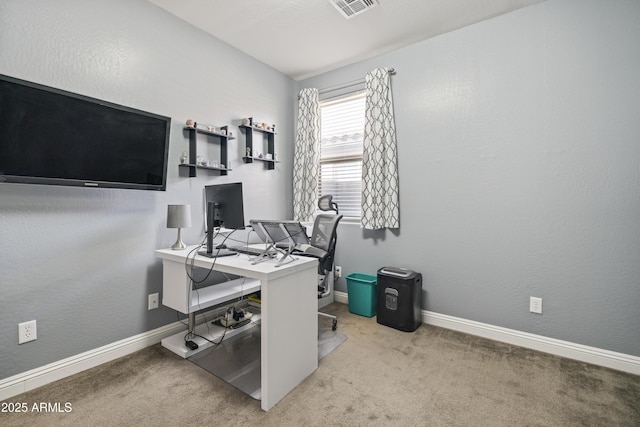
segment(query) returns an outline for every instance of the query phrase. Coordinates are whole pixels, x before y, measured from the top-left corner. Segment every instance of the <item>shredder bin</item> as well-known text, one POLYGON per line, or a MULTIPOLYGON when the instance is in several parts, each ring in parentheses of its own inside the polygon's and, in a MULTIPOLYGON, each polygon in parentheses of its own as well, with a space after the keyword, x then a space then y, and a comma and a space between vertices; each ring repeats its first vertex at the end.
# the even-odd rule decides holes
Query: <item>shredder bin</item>
POLYGON ((422 322, 422 275, 413 271, 394 267, 383 267, 378 270, 377 275, 377 323, 407 332, 414 332, 422 322))

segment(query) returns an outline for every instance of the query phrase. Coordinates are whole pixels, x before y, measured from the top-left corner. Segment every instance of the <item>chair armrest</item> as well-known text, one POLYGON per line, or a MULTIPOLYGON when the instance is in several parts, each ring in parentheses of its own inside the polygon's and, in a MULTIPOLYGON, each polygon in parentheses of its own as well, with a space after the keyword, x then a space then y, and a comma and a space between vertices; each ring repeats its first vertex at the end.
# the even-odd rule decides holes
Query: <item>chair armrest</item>
POLYGON ((321 259, 325 258, 328 253, 328 252, 316 247, 309 245, 297 245, 295 249, 297 250, 295 251, 302 253, 302 254, 314 257, 321 259))

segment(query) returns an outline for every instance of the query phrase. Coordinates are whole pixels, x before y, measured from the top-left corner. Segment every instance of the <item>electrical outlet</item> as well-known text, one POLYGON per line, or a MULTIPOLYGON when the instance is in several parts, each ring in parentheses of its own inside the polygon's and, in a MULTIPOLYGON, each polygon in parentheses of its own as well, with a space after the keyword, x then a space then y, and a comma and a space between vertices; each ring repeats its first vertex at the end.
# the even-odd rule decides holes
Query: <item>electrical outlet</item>
POLYGON ((19 338, 18 344, 21 344, 36 340, 37 338, 36 320, 26 322, 18 324, 18 340, 19 338))
POLYGON ((542 298, 534 297, 530 297, 530 312, 540 314, 542 314, 542 298))
POLYGON ((337 279, 342 277, 342 267, 340 266, 336 266, 335 269, 335 278, 337 279))
POLYGON ((148 294, 148 310, 150 310, 157 309, 159 305, 159 295, 158 293, 148 294))

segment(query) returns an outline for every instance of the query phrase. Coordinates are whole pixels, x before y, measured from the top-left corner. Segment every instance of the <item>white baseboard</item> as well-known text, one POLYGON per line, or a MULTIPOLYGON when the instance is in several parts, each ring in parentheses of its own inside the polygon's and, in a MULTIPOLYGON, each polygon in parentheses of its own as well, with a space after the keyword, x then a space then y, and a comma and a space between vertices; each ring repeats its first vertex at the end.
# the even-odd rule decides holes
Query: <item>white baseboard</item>
POLYGON ((186 329, 185 325, 179 321, 174 323, 119 341, 28 371, 5 379, 0 381, 0 401, 4 400, 47 384, 132 353, 158 343, 164 338, 186 329))
MULTIPOLYGON (((422 315, 424 323, 474 335, 531 349, 609 368, 640 376, 640 357, 625 354, 546 337, 483 323, 423 310, 422 315)), ((334 298, 336 302, 348 304, 348 293, 335 291, 334 298)))
MULTIPOLYGON (((633 356, 523 332, 423 310, 423 322, 429 324, 515 345, 634 374, 640 376, 640 357, 633 356)), ((179 321, 174 323, 86 352, 4 379, 0 381, 0 401, 4 400, 47 384, 132 353, 158 343, 163 339, 185 329, 185 325, 179 321)), ((348 305, 348 293, 335 291, 334 301, 348 305)), ((201 319, 199 315, 196 324, 201 319)))

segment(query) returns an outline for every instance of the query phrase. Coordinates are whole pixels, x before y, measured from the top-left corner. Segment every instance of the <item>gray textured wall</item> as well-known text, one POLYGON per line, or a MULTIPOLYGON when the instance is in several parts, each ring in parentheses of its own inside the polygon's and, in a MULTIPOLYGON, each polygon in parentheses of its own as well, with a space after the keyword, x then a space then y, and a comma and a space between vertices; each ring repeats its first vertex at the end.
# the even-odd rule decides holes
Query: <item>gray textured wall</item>
POLYGON ((3 0, 0 4, 0 73, 172 117, 167 192, 0 184, 0 379, 147 331, 176 320, 175 313, 165 308, 147 312, 147 294, 161 291, 162 267, 152 254, 155 249, 172 245, 177 231, 165 229, 167 203, 192 203, 194 227, 183 231, 183 240, 195 244, 202 234, 202 186, 209 184, 243 181, 246 219, 257 217, 286 218, 291 216, 291 173, 295 82, 283 75, 173 17, 149 3, 139 0, 79 1, 3 0), (282 161, 274 171, 265 171, 261 164, 243 165, 240 139, 230 144, 231 173, 226 177, 203 173, 195 179, 178 176, 179 157, 188 146, 182 128, 187 118, 214 125, 230 124, 236 136, 241 118, 251 116, 278 125, 277 148, 282 161), (18 346, 17 323, 37 319, 38 340, 18 346))
MULTIPOLYGON (((301 87, 328 87, 363 77, 366 72, 378 66, 394 67, 398 73, 392 78, 399 153, 401 214, 401 231, 367 232, 352 224, 340 225, 337 260, 345 275, 355 271, 374 273, 383 265, 404 266, 424 273, 424 308, 431 311, 632 355, 640 356, 640 104, 640 1, 551 0, 301 82, 301 87), (543 316, 528 313, 529 296, 543 297, 543 316)), ((345 279, 340 279, 336 289, 346 291, 345 279)))

